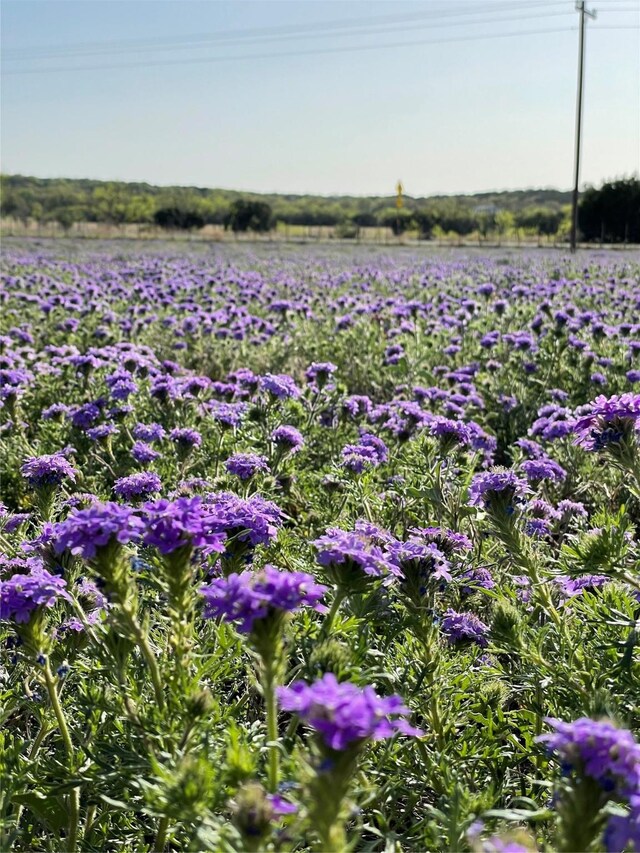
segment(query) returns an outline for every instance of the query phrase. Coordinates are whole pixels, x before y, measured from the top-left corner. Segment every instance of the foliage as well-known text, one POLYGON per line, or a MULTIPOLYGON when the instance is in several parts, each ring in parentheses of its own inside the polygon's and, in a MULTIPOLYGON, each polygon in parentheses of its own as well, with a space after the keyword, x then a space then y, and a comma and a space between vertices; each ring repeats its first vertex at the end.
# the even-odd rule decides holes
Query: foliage
POLYGON ((94 255, 68 240, 62 252, 5 245, 0 322, 0 576, 2 734, 0 738, 2 849, 21 851, 401 851, 633 851, 639 818, 640 532, 640 329, 628 309, 640 300, 638 263, 602 252, 595 261, 520 256, 516 262, 338 248, 325 252, 228 245, 180 255, 166 245, 146 256, 124 246, 94 255))
POLYGON ((640 243, 640 178, 629 178, 606 183, 599 189, 591 187, 583 193, 579 209, 579 227, 586 241, 623 242, 640 243))
POLYGON ((225 229, 229 228, 235 232, 244 232, 248 231, 261 232, 266 232, 270 230, 272 222, 272 212, 270 207, 266 202, 252 201, 246 201, 241 198, 232 203, 224 222, 225 229))
MULTIPOLYGON (((269 204, 273 212, 273 222, 302 226, 337 226, 350 221, 359 227, 396 226, 395 197, 328 197, 241 193, 231 191, 190 187, 158 187, 146 184, 57 179, 41 179, 15 175, 2 175, 2 215, 22 220, 81 222, 135 223, 152 224, 158 211, 169 209, 188 211, 201 218, 205 224, 225 224, 232 205, 239 200, 269 204)), ((501 193, 483 193, 470 196, 435 197, 428 199, 405 197, 403 215, 412 214, 412 222, 403 222, 404 231, 416 226, 425 239, 431 233, 424 216, 435 216, 435 224, 445 233, 470 234, 478 229, 477 207, 488 207, 515 214, 529 208, 537 208, 551 216, 570 201, 570 194, 552 190, 533 190, 501 193)))

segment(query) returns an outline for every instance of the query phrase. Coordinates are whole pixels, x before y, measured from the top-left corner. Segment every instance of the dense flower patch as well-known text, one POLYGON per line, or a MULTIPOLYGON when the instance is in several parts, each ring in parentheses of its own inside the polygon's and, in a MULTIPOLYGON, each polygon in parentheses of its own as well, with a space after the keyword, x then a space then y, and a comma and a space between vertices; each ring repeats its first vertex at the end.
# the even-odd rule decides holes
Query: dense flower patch
POLYGON ((625 256, 437 259, 401 254, 243 251, 226 247, 217 254, 81 254, 71 261, 11 248, 5 252, 0 327, 0 607, 3 656, 2 850, 399 851, 640 851, 640 392, 640 265, 625 256))

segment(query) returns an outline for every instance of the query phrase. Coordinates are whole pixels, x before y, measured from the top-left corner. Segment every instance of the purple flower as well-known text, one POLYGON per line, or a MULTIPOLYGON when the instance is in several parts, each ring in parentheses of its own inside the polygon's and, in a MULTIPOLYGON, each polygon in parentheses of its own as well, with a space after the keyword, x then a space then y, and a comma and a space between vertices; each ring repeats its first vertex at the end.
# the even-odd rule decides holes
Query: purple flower
POLYGON ((392 344, 385 349, 384 356, 384 365, 390 366, 398 364, 404 355, 405 354, 404 349, 401 344, 392 344))
POLYGON ((302 681, 295 682, 289 687, 278 688, 277 692, 280 708, 297 713, 306 724, 317 731, 326 747, 338 751, 346 749, 352 745, 359 745, 367 739, 378 740, 388 738, 399 732, 412 736, 421 736, 422 732, 410 726, 406 719, 410 712, 398 695, 379 697, 370 685, 362 689, 351 683, 345 682, 339 683, 334 674, 328 673, 319 680, 310 685, 302 681))
POLYGON ((298 811, 298 807, 296 805, 285 800, 280 796, 276 794, 268 794, 267 799, 272 809, 274 815, 279 816, 283 816, 288 814, 292 814, 298 811))
POLYGON ((489 627, 474 614, 469 612, 459 613, 449 608, 445 613, 440 625, 441 630, 446 637, 448 642, 453 645, 465 642, 474 642, 481 647, 487 647, 487 641, 486 636, 489 632, 489 627))
POLYGON ((581 502, 575 502, 567 499, 559 502, 557 506, 557 510, 563 517, 565 519, 575 516, 581 518, 588 518, 588 513, 584 506, 581 502))
POLYGON ((169 437, 178 447, 184 450, 200 447, 202 443, 202 436, 197 430, 190 428, 175 428, 170 432, 169 437))
POLYGON ((474 475, 469 490, 469 505, 474 506, 482 506, 493 511, 503 509, 508 513, 513 512, 513 504, 524 498, 528 490, 527 481, 517 476, 513 470, 495 470, 490 472, 482 472, 474 475))
POLYGON ((282 512, 275 504, 256 494, 244 499, 230 492, 208 494, 204 499, 214 521, 215 529, 227 535, 227 546, 235 539, 253 546, 265 545, 275 538, 282 523, 282 512))
POLYGON ((619 396, 615 395, 607 399, 602 395, 590 404, 586 413, 579 416, 576 421, 573 430, 576 435, 576 443, 587 450, 596 451, 602 450, 613 444, 619 444, 626 439, 632 437, 640 419, 640 394, 627 393, 619 396))
POLYGON ((296 398, 300 396, 300 390, 292 377, 286 374, 270 374, 270 373, 260 378, 260 386, 262 390, 266 391, 275 398, 279 399, 296 398))
POLYGON ((372 410, 372 402, 368 396, 358 395, 352 395, 352 396, 345 398, 342 403, 343 410, 349 414, 353 418, 366 415, 372 410))
POLYGON ((160 491, 162 487, 162 483, 160 477, 155 472, 140 472, 117 479, 114 484, 113 490, 116 495, 127 500, 134 498, 141 498, 149 496, 160 491))
POLYGON ((625 797, 638 792, 640 788, 640 747, 629 730, 618 728, 611 721, 583 718, 567 723, 557 719, 547 718, 546 721, 556 732, 540 735, 536 740, 545 744, 550 753, 555 754, 561 762, 563 766, 593 779, 606 791, 625 797))
POLYGON ((343 466, 354 473, 361 473, 369 468, 376 467, 388 459, 388 449, 383 440, 370 433, 362 433, 358 445, 346 445, 342 450, 343 466))
POLYGON ((428 425, 428 430, 431 435, 440 439, 443 453, 451 451, 456 445, 463 446, 469 446, 471 443, 471 434, 468 426, 461 421, 452 420, 441 416, 437 416, 432 419, 428 425))
POLYGON ((331 575, 337 583, 343 579, 348 582, 351 577, 380 577, 390 574, 402 577, 402 572, 383 549, 368 535, 362 531, 349 532, 338 528, 329 528, 324 535, 312 543, 318 552, 317 560, 320 565, 332 570, 331 575))
POLYGON ((248 570, 240 574, 232 574, 225 578, 217 578, 207 585, 199 589, 205 600, 204 618, 222 618, 232 622, 239 621, 238 630, 244 633, 251 633, 257 620, 264 620, 273 612, 294 612, 305 606, 309 606, 320 612, 326 612, 326 608, 320 602, 327 588, 315 582, 313 576, 305 573, 281 571, 268 564, 259 574, 248 570))
POLYGON ((611 577, 604 575, 583 575, 575 578, 567 577, 556 577, 554 580, 560 590, 561 595, 565 598, 570 598, 579 595, 584 591, 591 591, 600 588, 611 581, 611 577))
POLYGON ((249 479, 259 472, 265 472, 269 470, 266 458, 260 455, 252 453, 238 453, 228 458, 225 463, 225 468, 227 472, 244 480, 249 479))
POLYGON ((87 437, 93 441, 103 441, 113 435, 118 433, 118 428, 113 424, 101 424, 97 426, 89 429, 86 432, 87 437))
POLYGON ((15 513, 10 515, 2 515, 3 523, 0 527, 6 532, 9 533, 15 532, 20 526, 28 521, 31 517, 31 513, 15 513))
POLYGON ((387 551, 390 559, 397 565, 405 579, 418 587, 420 596, 425 594, 427 581, 433 580, 451 581, 450 565, 445 556, 433 542, 421 541, 419 537, 413 536, 406 543, 395 540, 389 543, 387 551))
POLYGON ((561 482, 566 479, 567 473, 558 463, 547 457, 535 459, 528 459, 521 463, 520 467, 529 481, 534 482, 546 479, 557 482, 561 482))
POLYGON ((213 420, 225 427, 234 428, 239 427, 248 408, 247 404, 241 402, 237 403, 222 402, 217 400, 213 400, 204 404, 204 410, 211 416, 213 420))
POLYGON ((531 459, 537 459, 541 458, 545 455, 542 446, 533 440, 525 438, 520 438, 515 443, 523 452, 525 456, 531 459))
POLYGON ((77 472, 60 452, 54 454, 28 458, 20 469, 23 476, 32 488, 38 488, 44 486, 60 485, 66 478, 74 483, 77 472))
POLYGON ((69 406, 61 403, 55 403, 42 410, 41 414, 42 420, 60 420, 63 416, 68 414, 70 410, 69 406))
POLYGON ((71 600, 66 588, 66 581, 59 576, 50 574, 47 570, 41 567, 33 567, 29 574, 15 574, 7 580, 0 582, 0 619, 13 619, 19 623, 26 623, 35 609, 41 606, 51 607, 59 597, 71 600))
POLYGON ((304 444, 304 437, 295 427, 287 425, 281 425, 274 430, 271 434, 271 439, 278 448, 289 453, 294 454, 300 450, 304 444))
POLYGON ((640 795, 634 795, 629 798, 631 807, 628 815, 614 815, 610 817, 604 832, 603 840, 608 853, 619 853, 624 850, 640 851, 640 795))
POLYGON ((131 450, 131 455, 134 460, 140 464, 147 464, 161 457, 160 453, 156 451, 148 444, 143 441, 136 441, 131 450))
POLYGON ((225 536, 218 528, 218 520, 201 498, 196 496, 189 498, 184 497, 171 501, 162 499, 144 504, 142 508, 145 528, 143 540, 145 544, 157 548, 161 554, 168 554, 180 548, 203 548, 207 552, 223 552, 225 536))
POLYGON ((78 429, 85 430, 89 428, 100 417, 101 411, 101 407, 95 403, 90 402, 78 408, 70 411, 69 415, 72 425, 78 429))
POLYGON ((313 362, 305 372, 305 376, 308 382, 320 389, 326 386, 327 382, 333 373, 338 369, 336 365, 330 362, 322 363, 313 362))
POLYGON ((415 528, 410 531, 413 537, 417 536, 429 542, 433 542, 445 556, 450 557, 457 551, 471 550, 473 546, 471 540, 464 534, 444 528, 434 527, 426 528, 415 528))
POLYGON ((146 442, 160 441, 165 437, 166 433, 165 429, 160 424, 154 423, 148 424, 138 423, 133 429, 133 435, 134 439, 146 442))
POLYGON ((122 545, 139 541, 144 526, 142 520, 136 515, 131 507, 125 506, 110 502, 103 503, 95 502, 88 507, 77 511, 65 520, 52 526, 49 537, 53 544, 56 554, 68 549, 72 554, 80 555, 87 560, 93 560, 99 551, 115 544, 122 545))
POLYGON ((525 530, 528 536, 542 538, 551 534, 551 528, 547 519, 545 518, 535 517, 526 521, 525 530))
POLYGON ((495 583, 489 570, 485 567, 473 567, 463 572, 462 577, 464 583, 461 587, 460 591, 463 596, 467 596, 472 594, 479 589, 485 589, 489 590, 495 588, 495 583))

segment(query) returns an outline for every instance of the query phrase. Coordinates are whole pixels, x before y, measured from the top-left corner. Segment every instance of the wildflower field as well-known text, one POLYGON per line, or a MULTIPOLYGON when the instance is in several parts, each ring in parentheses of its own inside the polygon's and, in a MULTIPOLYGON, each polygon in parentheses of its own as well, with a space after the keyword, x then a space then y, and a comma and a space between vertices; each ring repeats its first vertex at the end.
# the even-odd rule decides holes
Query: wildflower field
POLYGON ((1 818, 3 851, 309 851, 639 851, 640 841, 640 262, 628 255, 474 257, 326 250, 235 250, 78 253, 63 259, 50 249, 5 248, 0 319, 1 818))

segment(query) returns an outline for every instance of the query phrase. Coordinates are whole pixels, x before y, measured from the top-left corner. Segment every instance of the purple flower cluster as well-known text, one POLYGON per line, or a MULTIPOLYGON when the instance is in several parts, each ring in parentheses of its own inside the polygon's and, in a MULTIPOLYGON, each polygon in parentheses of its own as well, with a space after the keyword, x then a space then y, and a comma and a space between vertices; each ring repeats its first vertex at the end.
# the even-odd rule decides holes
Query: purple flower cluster
POLYGON ((450 558, 456 552, 468 551, 472 549, 472 542, 466 535, 446 528, 434 527, 426 528, 415 528, 410 531, 412 537, 419 537, 425 541, 434 543, 443 554, 450 558))
POLYGON ((472 433, 468 425, 460 421, 454 420, 441 416, 436 416, 428 423, 428 431, 430 435, 439 439, 443 452, 447 452, 458 446, 462 447, 471 445, 472 433))
POLYGON ((430 579, 451 582, 450 565, 445 556, 435 543, 422 539, 414 534, 409 540, 405 541, 392 540, 387 547, 389 558, 400 570, 405 579, 411 579, 419 584, 421 595, 426 591, 426 584, 430 579))
POLYGON ((184 450, 200 447, 202 443, 202 436, 197 430, 190 428, 175 428, 170 432, 169 437, 178 447, 184 450))
POLYGON ((640 394, 627 393, 619 396, 615 395, 609 398, 602 395, 589 405, 588 411, 580 415, 576 421, 573 430, 576 436, 576 443, 587 450, 594 451, 602 450, 613 444, 618 444, 625 439, 631 437, 637 428, 640 421, 640 394))
POLYGON ((21 468, 21 473, 29 485, 33 488, 39 488, 45 486, 55 486, 60 484, 65 480, 70 480, 74 483, 77 472, 61 452, 28 458, 21 468))
POLYGON ((356 573, 373 577, 380 577, 390 574, 401 576, 402 573, 383 548, 376 544, 375 539, 361 528, 354 531, 347 531, 337 528, 329 528, 324 535, 312 543, 317 551, 317 561, 322 567, 344 568, 345 572, 352 572, 355 568, 356 573))
POLYGON ((72 554, 81 556, 87 560, 94 560, 99 550, 114 544, 124 545, 130 542, 138 542, 144 528, 144 523, 131 507, 121 505, 111 502, 102 503, 96 502, 88 507, 77 511, 63 521, 52 526, 50 538, 56 554, 68 549, 72 554))
POLYGON ((144 528, 143 540, 145 544, 157 548, 164 556, 184 547, 202 549, 207 553, 224 551, 225 534, 220 531, 218 519, 199 496, 189 498, 183 497, 172 501, 161 499, 143 504, 144 528))
POLYGON ((66 581, 62 578, 49 572, 41 566, 34 566, 28 574, 15 574, 7 580, 0 582, 0 619, 12 619, 20 624, 28 621, 32 613, 39 607, 52 607, 59 597, 70 600, 69 594, 66 590, 66 581))
POLYGON ((147 424, 139 423, 132 430, 134 439, 148 443, 161 441, 165 437, 166 433, 165 429, 160 424, 154 423, 147 424))
POLYGON ((388 456, 388 449, 385 443, 381 439, 374 435, 369 433, 363 433, 360 438, 358 444, 345 446, 342 451, 343 466, 354 473, 361 473, 369 468, 376 467, 387 460, 388 456))
POLYGON ((508 512, 513 510, 514 504, 523 499, 529 490, 526 480, 519 477, 513 470, 496 470, 488 472, 482 472, 474 475, 469 490, 469 505, 474 506, 482 506, 488 509, 503 508, 508 512))
POLYGON ((535 459, 528 459, 521 463, 520 467, 530 482, 534 482, 544 480, 550 480, 556 482, 561 482, 566 479, 567 473, 557 462, 547 457, 543 457, 535 459))
POLYGON ((269 470, 266 458, 264 456, 252 453, 237 453, 227 459, 225 463, 225 468, 228 473, 238 477, 242 480, 248 480, 259 472, 265 472, 269 470))
POLYGON ((313 362, 305 372, 305 376, 308 382, 319 389, 324 387, 331 376, 338 369, 336 365, 330 362, 313 362))
POLYGON ((453 645, 465 642, 473 642, 483 648, 488 644, 486 636, 489 632, 489 627, 474 614, 469 612, 457 612, 449 608, 445 613, 440 624, 441 631, 446 637, 448 642, 453 645))
POLYGON ((296 398, 300 396, 300 390, 291 376, 286 374, 272 374, 268 373, 260 378, 260 388, 269 393, 273 398, 280 399, 296 398))
POLYGON ((340 751, 359 744, 368 739, 377 740, 391 737, 398 732, 411 736, 421 736, 422 732, 410 725, 406 719, 410 712, 398 695, 379 697, 371 686, 362 689, 349 682, 339 683, 334 674, 328 673, 310 685, 302 681, 295 682, 289 687, 279 687, 277 693, 280 706, 283 710, 297 713, 306 724, 317 731, 324 745, 333 750, 340 751))
POLYGON ((232 574, 226 578, 218 578, 199 589, 205 600, 205 609, 204 614, 206 618, 223 618, 227 621, 240 622, 238 630, 244 633, 249 633, 253 630, 255 621, 267 618, 271 612, 294 612, 307 605, 320 612, 327 612, 320 602, 327 588, 315 582, 313 576, 305 573, 281 571, 269 564, 259 572, 246 571, 241 574, 232 574))
POLYGON ((113 491, 117 496, 128 500, 144 498, 161 491, 162 486, 162 482, 158 474, 151 472, 139 472, 117 479, 114 484, 113 491))
POLYGON ((294 454, 298 452, 304 444, 304 437, 295 427, 288 425, 281 425, 274 430, 271 434, 271 439, 278 449, 294 454))
POLYGON ((640 851, 640 793, 629 797, 630 810, 627 815, 611 815, 605 829, 603 840, 606 847, 607 853, 618 853, 629 850, 640 851))
POLYGON ((131 455, 134 460, 140 464, 147 464, 161 457, 161 454, 144 441, 136 441, 131 449, 131 455))
POLYGON ((592 591, 600 588, 611 581, 610 576, 589 574, 580 576, 575 578, 567 577, 556 577, 554 580, 558 587, 563 598, 571 598, 581 594, 583 591, 592 591))
POLYGON ((557 756, 564 767, 593 778, 607 792, 625 799, 640 792, 640 747, 629 730, 619 728, 607 720, 595 720, 584 717, 568 723, 550 717, 545 721, 556 731, 537 737, 538 741, 544 743, 549 751, 557 756))
POLYGON ((227 540, 237 539, 252 546, 265 545, 275 538, 283 519, 283 514, 276 504, 256 494, 244 499, 230 492, 206 494, 204 500, 211 515, 215 520, 215 529, 227 535, 227 540))

